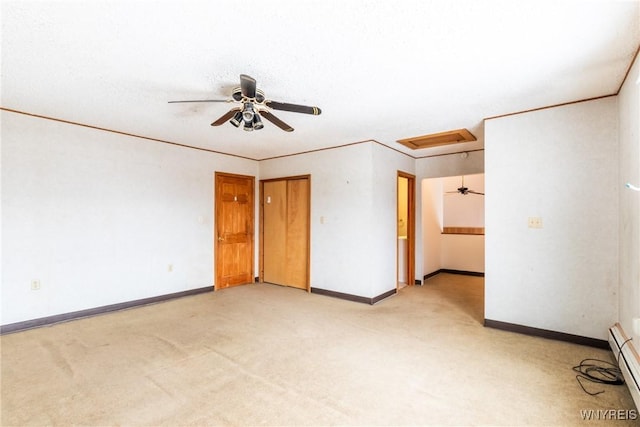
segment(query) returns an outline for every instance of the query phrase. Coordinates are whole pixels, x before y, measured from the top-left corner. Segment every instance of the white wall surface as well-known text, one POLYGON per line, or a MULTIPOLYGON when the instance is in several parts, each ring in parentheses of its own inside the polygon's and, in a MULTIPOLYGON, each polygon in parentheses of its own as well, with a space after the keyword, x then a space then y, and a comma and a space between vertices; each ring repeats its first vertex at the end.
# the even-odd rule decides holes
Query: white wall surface
MULTIPOLYGON (((372 291, 371 296, 377 296, 396 288, 397 274, 397 181, 398 171, 414 174, 415 160, 408 156, 388 148, 375 142, 372 146, 373 162, 372 190, 373 202, 373 216, 370 265, 373 274, 371 283, 372 291)), ((422 269, 421 263, 416 262, 414 277, 409 277, 408 282, 413 284, 415 279, 421 279, 422 275, 417 273, 422 269)), ((416 249, 422 246, 420 228, 416 228, 416 249)), ((415 260, 421 259, 421 252, 416 251, 415 260)), ((418 223, 416 211, 415 222, 418 223)), ((417 179, 414 185, 418 185, 417 179)), ((416 200, 416 210, 418 205, 416 200)))
POLYGON ((213 184, 215 170, 257 176, 258 166, 254 161, 175 146, 2 111, 2 325, 10 323, 213 285, 213 184), (36 291, 30 289, 31 280, 39 280, 42 288, 36 291))
POLYGON ((640 193, 622 187, 624 183, 630 182, 636 186, 640 186, 640 60, 636 59, 635 63, 630 71, 619 95, 620 157, 619 156, 620 176, 618 187, 620 204, 619 229, 620 235, 619 258, 620 277, 619 306, 619 320, 628 336, 633 336, 636 349, 640 349, 640 335, 634 332, 632 319, 640 316, 640 193))
POLYGON ((617 101, 615 97, 600 99, 489 120, 485 121, 485 176, 486 266, 485 289, 485 318, 606 340, 608 328, 618 319, 618 197, 619 193, 617 101), (527 218, 533 216, 542 217, 543 229, 528 229, 527 218))
POLYGON ((442 269, 441 258, 442 249, 441 246, 441 238, 443 218, 443 199, 442 195, 443 189, 442 180, 439 178, 432 178, 421 180, 421 189, 422 201, 421 205, 423 260, 423 271, 422 276, 424 276, 442 269))
POLYGON ((485 235, 446 234, 441 234, 441 268, 446 269, 481 273, 485 271, 485 235))

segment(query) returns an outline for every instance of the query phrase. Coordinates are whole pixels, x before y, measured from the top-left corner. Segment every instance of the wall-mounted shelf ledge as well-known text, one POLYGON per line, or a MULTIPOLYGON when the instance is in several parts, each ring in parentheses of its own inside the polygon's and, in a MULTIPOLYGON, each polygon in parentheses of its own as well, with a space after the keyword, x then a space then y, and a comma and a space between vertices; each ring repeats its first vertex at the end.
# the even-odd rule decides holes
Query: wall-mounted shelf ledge
POLYGON ((444 227, 442 233, 443 234, 453 234, 474 235, 484 235, 485 231, 484 227, 444 227))

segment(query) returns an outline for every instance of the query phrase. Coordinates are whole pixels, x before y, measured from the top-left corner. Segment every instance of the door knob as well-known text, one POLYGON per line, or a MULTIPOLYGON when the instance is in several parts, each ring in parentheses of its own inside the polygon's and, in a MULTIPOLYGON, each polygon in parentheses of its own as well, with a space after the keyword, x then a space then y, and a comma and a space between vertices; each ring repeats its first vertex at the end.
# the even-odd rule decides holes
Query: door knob
POLYGON ((219 235, 218 240, 219 241, 223 241, 226 239, 224 237, 220 237, 219 235))

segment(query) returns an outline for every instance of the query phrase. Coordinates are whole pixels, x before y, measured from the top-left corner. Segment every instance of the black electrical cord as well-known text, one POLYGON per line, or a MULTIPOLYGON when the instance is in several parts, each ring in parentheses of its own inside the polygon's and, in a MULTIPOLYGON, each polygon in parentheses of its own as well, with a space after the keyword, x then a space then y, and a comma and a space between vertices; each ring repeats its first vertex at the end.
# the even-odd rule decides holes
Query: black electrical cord
POLYGON ((621 370, 619 368, 620 355, 625 344, 631 340, 629 337, 621 346, 617 358, 618 365, 602 360, 596 359, 585 359, 581 361, 579 365, 573 367, 573 370, 577 372, 576 379, 585 393, 594 396, 603 393, 604 390, 593 392, 587 391, 583 384, 582 380, 586 380, 595 383, 611 385, 621 385, 625 383, 621 370))
POLYGON ((622 352, 623 347, 630 341, 632 340, 632 338, 628 338, 628 339, 624 341, 620 347, 619 352, 617 358, 617 362, 619 366, 620 359, 620 356, 622 352))

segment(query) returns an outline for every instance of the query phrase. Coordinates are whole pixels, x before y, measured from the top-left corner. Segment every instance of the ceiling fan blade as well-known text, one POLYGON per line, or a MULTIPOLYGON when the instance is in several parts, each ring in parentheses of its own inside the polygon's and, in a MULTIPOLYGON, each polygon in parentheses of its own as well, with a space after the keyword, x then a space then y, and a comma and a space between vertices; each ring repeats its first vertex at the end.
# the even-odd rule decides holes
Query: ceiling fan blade
POLYGON ((232 100, 228 99, 224 100, 218 99, 214 100, 184 100, 172 101, 168 101, 168 103, 185 103, 204 102, 226 102, 224 103, 232 102, 232 100))
POLYGON ((283 130, 288 132, 292 132, 294 129, 290 126, 278 118, 268 111, 263 110, 258 113, 262 116, 262 117, 274 124, 283 130))
POLYGON ((241 109, 239 108, 233 108, 226 113, 218 119, 212 123, 211 122, 211 126, 219 126, 223 124, 232 118, 235 114, 237 112, 241 111, 241 109))
POLYGON ((468 193, 473 194, 479 195, 483 195, 483 196, 486 194, 479 192, 477 192, 472 190, 468 190, 468 193))
POLYGON ((321 109, 317 107, 313 106, 307 106, 287 103, 283 103, 274 101, 266 101, 265 105, 276 110, 278 110, 316 115, 321 115, 321 109))
POLYGON ((244 96, 248 98, 256 98, 256 80, 248 75, 242 74, 240 75, 241 85, 241 91, 244 96))

